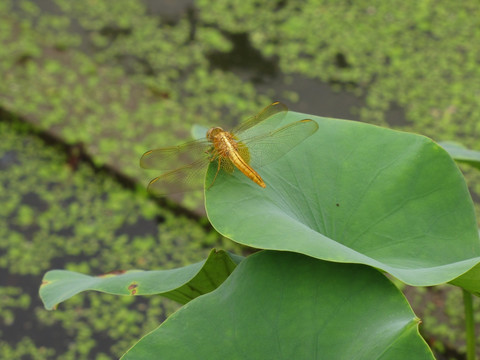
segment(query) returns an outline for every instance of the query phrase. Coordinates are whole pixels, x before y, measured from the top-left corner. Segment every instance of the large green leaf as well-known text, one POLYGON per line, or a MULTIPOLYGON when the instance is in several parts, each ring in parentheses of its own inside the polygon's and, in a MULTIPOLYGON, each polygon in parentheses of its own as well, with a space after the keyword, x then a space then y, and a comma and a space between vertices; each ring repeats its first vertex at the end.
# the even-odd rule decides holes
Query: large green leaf
POLYGON ((478 264, 465 273, 450 282, 452 284, 461 287, 466 290, 476 295, 476 296, 480 296, 480 284, 479 286, 480 278, 480 265, 478 264))
POLYGON ((99 276, 90 276, 70 271, 60 270, 53 270, 45 273, 40 290, 40 295, 45 307, 50 310, 55 308, 57 304, 83 291, 94 290, 117 295, 148 295, 159 294, 183 304, 198 296, 209 292, 217 288, 230 274, 243 258, 220 251, 212 250, 207 260, 178 269, 148 271, 134 270, 118 273, 99 276))
MULTIPOLYGON (((294 251, 329 261, 363 263, 385 270, 408 284, 417 285, 433 285, 449 281, 459 276, 480 261, 480 245, 473 204, 461 173, 454 162, 444 149, 426 137, 392 130, 357 122, 324 118, 297 113, 289 113, 280 125, 308 117, 318 122, 319 130, 279 160, 257 170, 268 185, 264 190, 236 170, 233 175, 220 172, 213 186, 206 191, 206 207, 209 219, 220 233, 237 242, 257 248, 294 251)), ((210 184, 217 167, 211 163, 205 183, 210 184)))
POLYGON ((440 142, 439 144, 449 153, 452 158, 459 162, 465 163, 470 165, 480 170, 480 151, 470 150, 466 148, 462 145, 458 143, 452 142, 440 142))
POLYGON ((294 253, 265 251, 253 255, 243 261, 226 281, 216 290, 192 301, 170 317, 158 328, 143 338, 123 356, 122 360, 163 359, 231 359, 433 359, 432 354, 418 332, 418 320, 413 313, 403 295, 378 271, 361 265, 328 263, 294 253))

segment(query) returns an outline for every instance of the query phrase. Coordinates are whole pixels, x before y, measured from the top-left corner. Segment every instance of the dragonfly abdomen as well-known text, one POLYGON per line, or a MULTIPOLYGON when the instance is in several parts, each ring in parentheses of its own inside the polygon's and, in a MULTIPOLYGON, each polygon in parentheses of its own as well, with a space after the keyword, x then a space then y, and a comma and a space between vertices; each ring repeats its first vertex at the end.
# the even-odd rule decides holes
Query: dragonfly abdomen
MULTIPOLYGON (((267 186, 261 177, 247 162, 250 159, 245 159, 240 155, 239 150, 239 144, 235 140, 231 134, 227 132, 222 132, 217 135, 214 144, 216 150, 219 156, 224 158, 228 158, 242 173, 260 186, 264 188, 267 186)), ((249 149, 244 149, 247 151, 249 149)))

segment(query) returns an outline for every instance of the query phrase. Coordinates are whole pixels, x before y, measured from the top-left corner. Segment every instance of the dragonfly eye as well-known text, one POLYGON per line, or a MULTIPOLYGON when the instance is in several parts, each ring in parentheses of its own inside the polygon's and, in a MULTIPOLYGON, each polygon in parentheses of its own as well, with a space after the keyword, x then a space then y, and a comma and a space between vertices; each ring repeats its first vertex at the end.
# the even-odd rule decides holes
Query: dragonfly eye
POLYGON ((214 141, 215 136, 221 132, 223 132, 223 129, 219 127, 212 127, 207 131, 207 135, 206 136, 209 141, 212 142, 214 141))

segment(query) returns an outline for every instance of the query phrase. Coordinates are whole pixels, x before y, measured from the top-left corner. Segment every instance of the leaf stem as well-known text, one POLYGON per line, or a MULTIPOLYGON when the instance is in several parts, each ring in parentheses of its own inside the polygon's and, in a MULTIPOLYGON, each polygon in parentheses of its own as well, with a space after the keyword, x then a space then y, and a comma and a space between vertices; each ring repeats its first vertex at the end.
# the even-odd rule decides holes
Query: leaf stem
POLYGON ((469 292, 462 288, 463 294, 464 307, 465 315, 466 335, 467 349, 467 360, 476 360, 475 351, 475 333, 473 313, 472 296, 469 292))

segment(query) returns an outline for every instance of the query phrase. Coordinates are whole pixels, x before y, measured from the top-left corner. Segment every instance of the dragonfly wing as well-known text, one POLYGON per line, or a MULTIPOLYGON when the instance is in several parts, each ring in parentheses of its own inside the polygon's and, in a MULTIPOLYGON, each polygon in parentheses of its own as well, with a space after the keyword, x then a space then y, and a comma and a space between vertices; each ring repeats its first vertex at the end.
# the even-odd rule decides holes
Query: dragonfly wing
POLYGON ((201 158, 191 164, 166 172, 150 181, 148 187, 148 191, 156 195, 164 196, 162 195, 182 193, 189 191, 201 189, 204 183, 204 177, 207 163, 209 162, 207 158, 201 158))
POLYGON ((260 112, 256 115, 239 124, 235 129, 231 130, 234 135, 238 135, 242 134, 242 137, 245 138, 251 137, 248 130, 255 126, 255 129, 251 129, 258 133, 264 133, 273 130, 275 127, 277 122, 281 121, 288 111, 288 109, 286 105, 280 102, 274 102, 265 108, 260 112), (269 121, 266 122, 264 121, 274 116, 276 114, 276 121, 271 122, 269 121))
POLYGON ((177 146, 171 147, 160 148, 148 151, 142 155, 140 162, 140 166, 147 169, 168 170, 182 165, 195 163, 201 159, 208 158, 208 152, 212 145, 206 140, 196 140, 189 142, 177 146))
POLYGON ((252 167, 261 167, 278 159, 283 156, 318 130, 318 125, 315 121, 308 119, 304 119, 284 126, 267 134, 260 135, 251 139, 245 140, 245 144, 249 149, 252 167))

